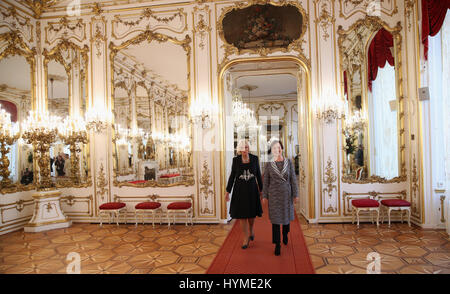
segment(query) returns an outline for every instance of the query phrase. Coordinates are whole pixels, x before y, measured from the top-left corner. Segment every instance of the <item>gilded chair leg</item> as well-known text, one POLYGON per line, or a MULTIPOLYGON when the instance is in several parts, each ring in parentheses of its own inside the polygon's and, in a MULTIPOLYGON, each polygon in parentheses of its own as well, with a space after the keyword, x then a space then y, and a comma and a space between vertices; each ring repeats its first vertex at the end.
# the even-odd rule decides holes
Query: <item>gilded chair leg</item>
POLYGON ((379 221, 380 213, 379 208, 377 211, 376 209, 377 215, 377 229, 379 226, 379 221))
POLYGON ((356 212, 357 224, 358 229, 359 227, 359 214, 360 210, 358 208, 356 212))
POLYGON ((411 227, 410 219, 411 217, 411 212, 410 208, 407 209, 408 215, 408 226, 411 227))
POLYGON ((170 228, 170 213, 171 212, 167 211, 167 216, 168 224, 168 228, 170 228))
POLYGON ((352 208, 352 224, 354 224, 355 218, 355 210, 356 209, 352 208))
POLYGON ((389 207, 388 212, 388 226, 390 229, 391 225, 391 219, 390 218, 391 214, 391 210, 389 207))
POLYGON ((152 211, 152 226, 154 229, 155 225, 155 223, 154 225, 155 221, 155 211, 152 211))
POLYGON ((135 224, 136 228, 138 225, 137 212, 136 210, 135 212, 135 224))
POLYGON ((401 218, 401 222, 403 225, 403 216, 404 210, 400 209, 401 218))

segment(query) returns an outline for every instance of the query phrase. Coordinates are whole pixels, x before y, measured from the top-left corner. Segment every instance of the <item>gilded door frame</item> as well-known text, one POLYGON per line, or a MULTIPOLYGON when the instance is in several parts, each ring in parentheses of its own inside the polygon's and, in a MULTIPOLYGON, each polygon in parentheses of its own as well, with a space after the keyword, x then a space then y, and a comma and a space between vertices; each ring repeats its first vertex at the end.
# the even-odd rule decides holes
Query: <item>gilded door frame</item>
MULTIPOLYGON (((311 105, 311 74, 308 61, 301 57, 289 55, 282 55, 284 56, 259 57, 243 58, 230 60, 221 67, 218 76, 218 92, 219 114, 220 146, 220 178, 221 212, 221 219, 225 219, 227 214, 226 210, 227 206, 225 198, 226 179, 225 166, 225 132, 224 128, 225 124, 224 105, 223 93, 225 80, 224 77, 225 72, 232 66, 237 64, 253 62, 292 61, 304 69, 306 78, 307 89, 306 96, 306 108, 308 111, 306 120, 307 130, 307 137, 308 175, 308 216, 311 220, 315 218, 315 195, 314 172, 314 166, 312 142, 313 142, 312 133, 312 118, 313 118, 310 105, 311 105)), ((301 101, 297 95, 297 107, 299 106, 301 101)), ((300 136, 299 129, 298 130, 298 136, 300 136)), ((299 111, 297 115, 301 115, 299 111)))

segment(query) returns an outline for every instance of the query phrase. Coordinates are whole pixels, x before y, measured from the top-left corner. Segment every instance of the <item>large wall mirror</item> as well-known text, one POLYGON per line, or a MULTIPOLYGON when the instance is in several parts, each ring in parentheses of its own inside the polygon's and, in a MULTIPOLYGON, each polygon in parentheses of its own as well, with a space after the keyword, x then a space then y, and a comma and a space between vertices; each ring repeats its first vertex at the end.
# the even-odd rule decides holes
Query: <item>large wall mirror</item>
MULTIPOLYGON (((61 40, 51 51, 43 50, 46 82, 46 98, 47 109, 50 115, 57 116, 66 121, 71 128, 75 129, 80 127, 81 119, 85 114, 88 103, 87 87, 88 57, 89 50, 87 46, 82 47, 65 40, 61 40)), ((50 147, 50 172, 52 180, 57 187, 87 186, 91 185, 89 150, 89 146, 86 133, 83 135, 69 133, 58 137, 57 141, 50 147)))
POLYGON ((129 41, 117 46, 110 44, 111 53, 111 62, 113 75, 112 86, 114 122, 114 184, 118 186, 147 187, 154 186, 163 187, 179 185, 189 186, 194 184, 192 158, 192 129, 189 121, 190 85, 190 72, 189 67, 190 57, 189 36, 182 40, 149 31, 145 31, 129 41))
POLYGON ((368 17, 356 22, 346 31, 339 27, 339 42, 342 84, 344 97, 348 102, 347 114, 343 124, 343 144, 344 148, 343 175, 343 182, 398 182, 406 180, 404 148, 405 150, 402 76, 400 23, 395 28, 391 28, 377 17, 368 17))
MULTIPOLYGON (((19 131, 19 123, 27 117, 30 110, 32 110, 35 103, 34 99, 35 95, 33 87, 35 83, 34 79, 35 69, 35 52, 27 46, 19 35, 13 32, 0 34, 0 105, 2 113, 2 124, 5 123, 5 116, 9 117, 8 121, 11 121, 12 127, 19 131)), ((0 166, 0 189, 1 193, 9 193, 13 192, 33 189, 35 186, 35 167, 33 163, 33 146, 29 144, 17 136, 15 140, 7 140, 8 135, 2 129, 0 148, 1 155, 0 166)))

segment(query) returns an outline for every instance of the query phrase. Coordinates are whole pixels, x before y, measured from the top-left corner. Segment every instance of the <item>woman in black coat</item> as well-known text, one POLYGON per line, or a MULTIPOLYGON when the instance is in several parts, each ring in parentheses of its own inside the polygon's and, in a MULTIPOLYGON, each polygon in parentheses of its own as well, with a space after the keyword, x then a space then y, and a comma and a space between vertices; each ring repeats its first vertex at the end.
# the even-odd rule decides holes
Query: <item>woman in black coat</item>
POLYGON ((253 229, 254 221, 256 216, 262 217, 262 208, 260 198, 263 189, 258 157, 249 153, 249 145, 245 140, 241 140, 237 146, 238 156, 233 158, 232 168, 226 189, 225 200, 230 201, 229 193, 233 190, 230 206, 230 214, 233 219, 240 219, 240 223, 244 234, 243 249, 247 248, 250 240, 254 241, 254 234, 253 229))

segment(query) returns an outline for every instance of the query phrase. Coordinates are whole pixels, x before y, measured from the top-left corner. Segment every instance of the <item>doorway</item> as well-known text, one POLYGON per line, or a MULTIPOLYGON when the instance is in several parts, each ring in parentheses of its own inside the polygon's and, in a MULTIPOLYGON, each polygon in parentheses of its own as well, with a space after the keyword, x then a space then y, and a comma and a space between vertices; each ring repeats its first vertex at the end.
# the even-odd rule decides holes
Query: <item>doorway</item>
POLYGON ((219 95, 222 148, 221 155, 221 185, 222 207, 221 218, 229 220, 229 204, 224 199, 225 189, 231 169, 232 159, 236 154, 236 144, 241 139, 245 139, 249 142, 250 152, 259 157, 261 172, 264 173, 264 164, 271 160, 268 150, 272 140, 280 140, 284 146, 284 156, 292 161, 295 165, 299 188, 298 211, 307 219, 314 218, 314 192, 312 152, 310 97, 310 83, 309 70, 304 61, 296 57, 286 56, 274 57, 239 59, 231 61, 222 68, 219 78, 219 95))

